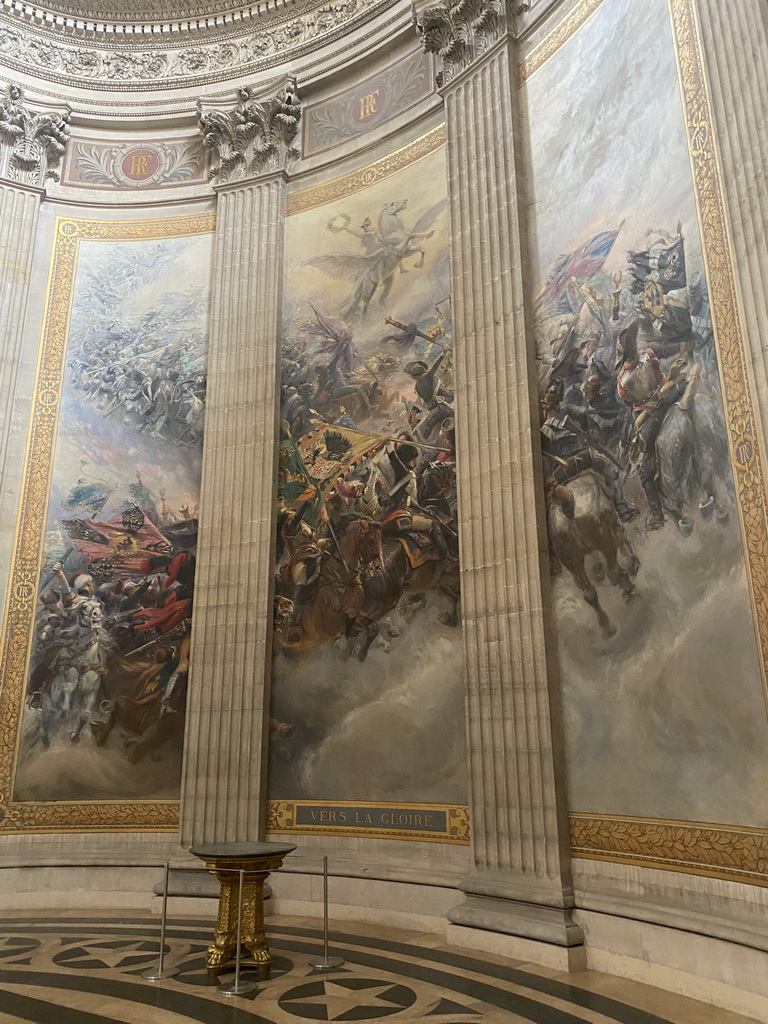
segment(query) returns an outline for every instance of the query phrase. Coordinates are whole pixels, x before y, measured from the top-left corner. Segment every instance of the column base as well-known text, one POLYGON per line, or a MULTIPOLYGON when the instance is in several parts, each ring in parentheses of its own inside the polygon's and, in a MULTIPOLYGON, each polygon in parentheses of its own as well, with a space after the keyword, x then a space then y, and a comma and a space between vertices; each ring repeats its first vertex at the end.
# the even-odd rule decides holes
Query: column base
POLYGON ((449 911, 447 936, 451 942, 461 945, 569 971, 585 969, 583 930, 571 920, 571 910, 483 896, 469 895, 464 902, 449 911))

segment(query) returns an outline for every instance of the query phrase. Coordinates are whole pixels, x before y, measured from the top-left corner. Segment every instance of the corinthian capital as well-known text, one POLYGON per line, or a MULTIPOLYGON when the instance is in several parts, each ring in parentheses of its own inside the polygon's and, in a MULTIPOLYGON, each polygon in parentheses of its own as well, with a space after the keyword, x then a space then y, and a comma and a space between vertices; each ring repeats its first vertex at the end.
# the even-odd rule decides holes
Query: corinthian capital
POLYGON ((442 61, 443 69, 437 76, 437 86, 446 85, 458 74, 480 57, 509 29, 514 18, 528 7, 528 3, 515 3, 510 0, 443 0, 439 4, 427 7, 416 13, 415 20, 417 30, 421 38, 424 51, 436 54, 442 61))
POLYGON ((24 101, 22 90, 17 84, 0 88, 0 177, 23 184, 42 187, 47 179, 60 180, 56 169, 65 151, 69 130, 69 110, 62 114, 37 112, 33 113, 24 101))
POLYGON ((199 124, 204 146, 212 151, 218 166, 214 166, 210 176, 222 183, 232 182, 271 172, 287 169, 300 153, 294 145, 299 129, 301 110, 295 79, 291 79, 273 98, 257 101, 248 87, 239 90, 240 101, 234 110, 227 112, 213 109, 204 111, 198 103, 199 124))

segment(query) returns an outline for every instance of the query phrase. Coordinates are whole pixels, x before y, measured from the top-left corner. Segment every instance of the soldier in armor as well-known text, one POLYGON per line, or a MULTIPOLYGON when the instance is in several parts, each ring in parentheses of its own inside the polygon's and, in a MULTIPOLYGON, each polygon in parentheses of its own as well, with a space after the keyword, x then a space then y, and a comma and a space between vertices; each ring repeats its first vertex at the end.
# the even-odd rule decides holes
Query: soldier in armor
POLYGON ((541 420, 542 450, 545 457, 547 477, 559 484, 565 484, 587 470, 593 470, 601 480, 604 491, 613 502, 620 520, 624 523, 632 522, 639 514, 638 510, 626 501, 623 491, 623 480, 618 464, 593 436, 589 429, 592 425, 586 408, 580 405, 562 404, 563 386, 562 380, 555 380, 548 387, 541 401, 541 420))
POLYGON ((659 360, 651 348, 639 349, 637 341, 639 323, 635 323, 620 333, 617 349, 617 363, 620 367, 617 379, 618 392, 623 401, 631 406, 633 418, 633 434, 629 446, 630 461, 637 463, 641 482, 649 505, 649 514, 646 519, 646 529, 655 530, 664 526, 665 519, 657 477, 656 439, 661 425, 669 408, 683 397, 687 385, 686 370, 687 362, 683 357, 674 360, 667 376, 662 372, 659 360))

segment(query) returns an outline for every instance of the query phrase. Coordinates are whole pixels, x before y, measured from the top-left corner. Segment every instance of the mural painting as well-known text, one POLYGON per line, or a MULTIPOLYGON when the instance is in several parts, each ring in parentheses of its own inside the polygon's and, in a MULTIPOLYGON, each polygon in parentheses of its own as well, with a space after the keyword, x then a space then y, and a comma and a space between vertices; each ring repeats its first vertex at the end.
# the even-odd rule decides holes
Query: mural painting
POLYGON ((639 6, 629 0, 607 0, 575 35, 524 84, 531 140, 532 224, 538 275, 535 304, 543 463, 558 650, 565 705, 571 807, 579 811, 765 827, 768 792, 760 766, 768 753, 766 715, 722 396, 722 380, 690 165, 669 9, 665 0, 639 6))
POLYGON ((466 802, 456 497, 453 353, 444 152, 438 149, 379 182, 326 202, 306 192, 293 197, 295 213, 288 219, 281 395, 281 426, 270 791, 271 798, 343 801, 407 801, 434 805, 466 802))
MULTIPOLYGON (((27 477, 25 529, 39 516, 39 570, 28 610, 30 637, 21 701, 13 797, 14 801, 178 800, 195 565, 202 437, 205 409, 208 290, 212 218, 185 218, 174 221, 126 223, 59 221, 51 301, 45 328, 40 379, 58 400, 58 420, 50 439, 47 487, 36 505, 35 479, 27 477), (69 320, 60 353, 55 352, 57 328, 69 320)), ((14 613, 17 636, 21 628, 18 608, 10 610, 4 650, 4 682, 14 673, 14 613)), ((32 422, 31 446, 41 443, 39 424, 32 422)), ((47 454, 41 448, 28 461, 39 466, 47 454)), ((19 546, 15 574, 24 555, 19 546)))

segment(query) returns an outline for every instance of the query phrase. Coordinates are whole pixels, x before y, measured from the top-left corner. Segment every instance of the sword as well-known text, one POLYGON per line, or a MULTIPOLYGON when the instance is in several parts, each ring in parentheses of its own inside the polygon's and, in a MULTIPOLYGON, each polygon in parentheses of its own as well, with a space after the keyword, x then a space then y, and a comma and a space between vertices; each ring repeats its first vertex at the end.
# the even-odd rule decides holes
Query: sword
POLYGON ((153 647, 160 642, 170 638, 182 636, 184 632, 179 632, 179 625, 170 630, 156 639, 138 648, 126 653, 123 657, 127 659, 149 648, 153 647))

